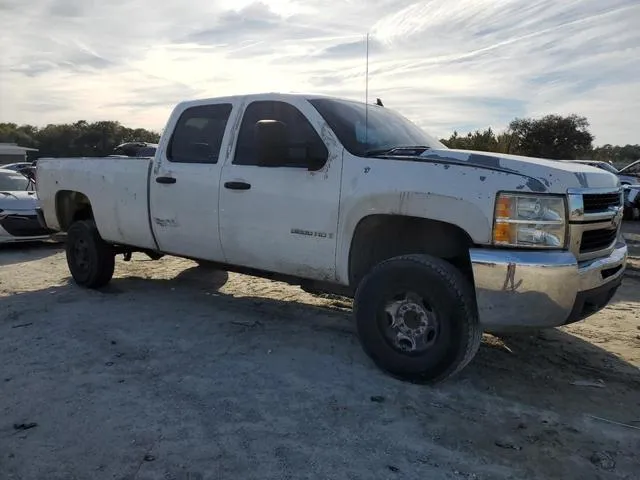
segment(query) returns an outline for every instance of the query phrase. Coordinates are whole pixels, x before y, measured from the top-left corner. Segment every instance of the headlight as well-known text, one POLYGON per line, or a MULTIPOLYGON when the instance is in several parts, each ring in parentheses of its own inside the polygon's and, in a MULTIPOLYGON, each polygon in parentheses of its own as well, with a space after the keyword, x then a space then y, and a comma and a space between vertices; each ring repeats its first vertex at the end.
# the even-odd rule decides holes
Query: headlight
POLYGON ((564 248, 566 241, 566 213, 564 197, 558 196, 502 193, 496 199, 493 235, 493 244, 497 245, 527 248, 564 248))

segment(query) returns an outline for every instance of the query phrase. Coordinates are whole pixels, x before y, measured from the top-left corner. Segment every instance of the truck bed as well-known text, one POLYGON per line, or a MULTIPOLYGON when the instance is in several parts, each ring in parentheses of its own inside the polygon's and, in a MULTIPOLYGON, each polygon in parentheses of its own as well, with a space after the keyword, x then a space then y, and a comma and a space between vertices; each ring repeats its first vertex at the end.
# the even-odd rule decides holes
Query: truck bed
POLYGON ((100 234, 106 241, 151 249, 155 248, 149 219, 148 179, 152 158, 86 157, 84 158, 50 158, 40 159, 38 163, 37 176, 38 192, 47 224, 54 229, 59 229, 58 220, 55 215, 57 205, 50 205, 46 202, 57 202, 55 192, 74 191, 83 193, 91 202, 95 219, 100 234))

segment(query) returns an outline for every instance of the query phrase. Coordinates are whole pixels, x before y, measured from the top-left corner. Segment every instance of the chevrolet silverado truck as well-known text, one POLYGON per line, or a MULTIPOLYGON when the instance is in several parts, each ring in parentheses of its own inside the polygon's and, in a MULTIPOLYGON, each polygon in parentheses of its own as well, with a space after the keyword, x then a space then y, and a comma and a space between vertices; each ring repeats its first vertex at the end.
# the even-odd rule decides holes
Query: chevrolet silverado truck
POLYGON ((221 269, 287 281, 311 292, 328 292, 353 297, 357 332, 363 349, 381 370, 411 381, 438 382, 458 372, 475 356, 483 333, 515 328, 539 329, 563 325, 583 319, 606 306, 621 283, 628 251, 620 236, 623 195, 618 179, 610 172, 573 163, 498 154, 449 149, 401 115, 388 108, 326 96, 269 94, 190 101, 178 104, 172 112, 153 158, 84 158, 44 159, 39 162, 37 191, 41 204, 41 219, 48 229, 67 233, 66 254, 71 275, 78 285, 98 289, 111 281, 116 254, 130 258, 132 252, 183 257, 221 269))

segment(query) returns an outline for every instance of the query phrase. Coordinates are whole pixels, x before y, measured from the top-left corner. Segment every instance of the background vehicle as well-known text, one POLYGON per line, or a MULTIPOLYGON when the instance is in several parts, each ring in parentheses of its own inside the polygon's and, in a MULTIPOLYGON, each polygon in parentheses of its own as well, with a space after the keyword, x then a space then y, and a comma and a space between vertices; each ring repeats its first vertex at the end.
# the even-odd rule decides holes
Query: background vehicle
POLYGON ((158 145, 150 143, 144 142, 127 142, 117 146, 114 150, 114 152, 111 156, 140 157, 153 157, 155 154, 158 145))
POLYGON ((623 185, 624 193, 624 211, 623 220, 633 220, 637 219, 640 215, 640 185, 637 184, 633 185, 623 185))
MULTIPOLYGON (((620 170, 616 169, 613 165, 603 161, 581 160, 571 160, 575 163, 579 163, 596 167, 607 171, 612 173, 618 177, 620 181, 621 185, 627 185, 640 184, 640 178, 629 174, 625 174, 620 170)), ((639 170, 640 173, 640 167, 639 170)))
POLYGON ((456 373, 475 356, 483 330, 554 327, 585 318, 605 306, 620 285, 627 255, 626 244, 618 242, 623 196, 616 177, 607 171, 573 163, 449 149, 398 114, 386 108, 322 96, 267 94, 218 98, 180 103, 172 112, 154 158, 39 159, 38 188, 44 225, 67 234, 67 261, 75 282, 88 288, 101 288, 112 279, 115 255, 134 251, 159 252, 193 259, 225 269, 285 280, 311 291, 325 291, 354 297, 354 313, 361 345, 378 366, 391 373, 411 380, 438 381, 456 373))
POLYGON ((23 175, 12 170, 0 169, 0 243, 42 240, 48 239, 51 232, 40 224, 36 212, 38 202, 33 183, 23 175))
POLYGON ((30 167, 33 164, 30 162, 18 162, 20 163, 16 163, 4 165, 0 167, 0 169, 7 170, 18 171, 24 168, 30 167))
POLYGON ((627 183, 631 184, 636 184, 640 183, 640 160, 637 160, 619 170, 619 174, 624 176, 626 178, 634 180, 627 183))

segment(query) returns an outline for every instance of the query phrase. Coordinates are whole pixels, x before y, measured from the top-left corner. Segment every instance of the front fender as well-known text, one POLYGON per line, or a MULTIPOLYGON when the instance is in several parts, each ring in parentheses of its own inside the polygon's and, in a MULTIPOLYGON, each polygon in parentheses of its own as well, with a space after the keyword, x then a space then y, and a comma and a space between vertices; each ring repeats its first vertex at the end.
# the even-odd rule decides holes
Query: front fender
POLYGON ((459 165, 429 160, 361 158, 349 157, 344 161, 341 195, 336 261, 337 280, 343 284, 348 284, 350 251, 352 240, 358 223, 364 218, 371 215, 395 215, 416 217, 448 223, 462 229, 476 246, 490 244, 496 195, 499 191, 534 192, 533 187, 523 175, 470 165, 459 165))
POLYGON ((352 202, 343 217, 341 233, 338 239, 337 258, 337 275, 340 282, 347 284, 349 276, 349 253, 353 237, 358 224, 365 218, 372 215, 392 215, 423 218, 451 224, 463 229, 474 243, 482 244, 490 242, 492 225, 492 217, 488 217, 481 207, 467 200, 450 196, 414 191, 412 192, 393 192, 374 194, 359 198, 357 202, 352 202))

